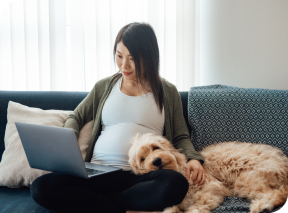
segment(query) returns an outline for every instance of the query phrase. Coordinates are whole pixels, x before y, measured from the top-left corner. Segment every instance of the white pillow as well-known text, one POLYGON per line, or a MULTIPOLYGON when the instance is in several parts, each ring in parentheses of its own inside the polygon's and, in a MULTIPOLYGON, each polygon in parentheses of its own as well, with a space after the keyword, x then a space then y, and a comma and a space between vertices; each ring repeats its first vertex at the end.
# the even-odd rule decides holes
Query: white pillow
MULTIPOLYGON (((68 117, 73 111, 55 110, 44 110, 37 108, 29 107, 15 102, 9 101, 8 105, 7 114, 7 123, 6 127, 4 140, 5 144, 5 149, 2 156, 2 160, 0 163, 0 186, 6 186, 12 188, 19 188, 25 186, 29 187, 36 178, 45 174, 50 173, 49 171, 34 169, 30 167, 24 150, 17 130, 14 122, 24 122, 28 123, 52 126, 62 127, 68 117)), ((87 150, 92 133, 93 121, 91 121, 83 127, 79 133, 78 141, 82 155, 84 161, 86 156, 87 150)))

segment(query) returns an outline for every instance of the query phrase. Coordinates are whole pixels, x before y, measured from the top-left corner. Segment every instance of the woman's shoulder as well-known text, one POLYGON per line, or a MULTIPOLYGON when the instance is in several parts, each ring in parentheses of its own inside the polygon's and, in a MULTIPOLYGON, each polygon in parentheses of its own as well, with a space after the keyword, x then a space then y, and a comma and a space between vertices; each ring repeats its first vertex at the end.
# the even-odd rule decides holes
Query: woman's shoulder
POLYGON ((109 89, 109 84, 111 88, 120 76, 119 77, 119 73, 116 73, 112 75, 99 80, 94 84, 94 86, 90 92, 91 93, 95 94, 95 98, 101 98, 104 93, 109 89))
POLYGON ((97 90, 98 92, 103 91, 104 93, 104 90, 108 88, 109 84, 112 82, 112 83, 116 81, 115 80, 119 79, 119 77, 122 77, 118 74, 120 73, 116 73, 112 75, 99 80, 96 82, 92 90, 97 90))
POLYGON ((175 85, 164 78, 162 77, 160 77, 162 85, 163 85, 163 90, 167 90, 166 91, 168 90, 170 92, 177 91, 177 89, 175 85))

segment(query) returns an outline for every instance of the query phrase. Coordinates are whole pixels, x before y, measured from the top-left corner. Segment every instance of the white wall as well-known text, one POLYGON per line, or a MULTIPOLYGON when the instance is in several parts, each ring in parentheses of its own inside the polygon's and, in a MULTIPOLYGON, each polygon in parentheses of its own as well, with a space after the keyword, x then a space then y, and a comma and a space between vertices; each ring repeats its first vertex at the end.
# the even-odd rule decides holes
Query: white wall
POLYGON ((251 88, 284 89, 288 90, 288 0, 200 0, 200 51, 199 76, 198 85, 202 85, 221 84, 240 87, 251 88))

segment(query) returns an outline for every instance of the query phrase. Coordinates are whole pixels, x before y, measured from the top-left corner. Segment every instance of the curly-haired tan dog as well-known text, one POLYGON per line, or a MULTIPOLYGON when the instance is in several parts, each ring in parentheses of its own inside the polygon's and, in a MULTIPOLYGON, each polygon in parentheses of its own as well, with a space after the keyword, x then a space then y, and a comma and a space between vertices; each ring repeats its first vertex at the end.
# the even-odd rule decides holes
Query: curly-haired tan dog
MULTIPOLYGON (((286 202, 288 193, 288 158, 284 155, 280 149, 268 145, 239 142, 225 142, 208 146, 200 152, 203 156, 205 160, 203 167, 211 179, 200 186, 193 185, 192 180, 189 181, 190 185, 187 194, 182 203, 177 206, 165 209, 164 213, 176 213, 180 212, 195 213, 209 212, 219 206, 223 201, 225 196, 234 196, 251 199, 250 213, 257 213, 263 211, 270 211, 275 207, 283 205, 286 202)), ((142 135, 138 133, 131 139, 132 146, 129 152, 129 161, 135 174, 142 174, 159 169, 169 169, 177 171, 186 176, 186 156, 175 149, 172 145, 166 138, 150 133, 142 135), (160 158, 162 163, 157 166, 153 165, 154 160, 160 158)))

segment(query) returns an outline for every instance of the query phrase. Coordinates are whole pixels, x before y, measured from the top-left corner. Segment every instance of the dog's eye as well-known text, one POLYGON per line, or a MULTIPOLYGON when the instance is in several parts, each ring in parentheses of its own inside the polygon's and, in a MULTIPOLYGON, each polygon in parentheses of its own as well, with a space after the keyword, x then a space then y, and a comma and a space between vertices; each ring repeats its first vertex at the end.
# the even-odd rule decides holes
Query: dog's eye
POLYGON ((143 156, 141 159, 141 161, 142 163, 145 159, 143 156))
POLYGON ((159 147, 153 147, 153 150, 159 149, 159 147))

